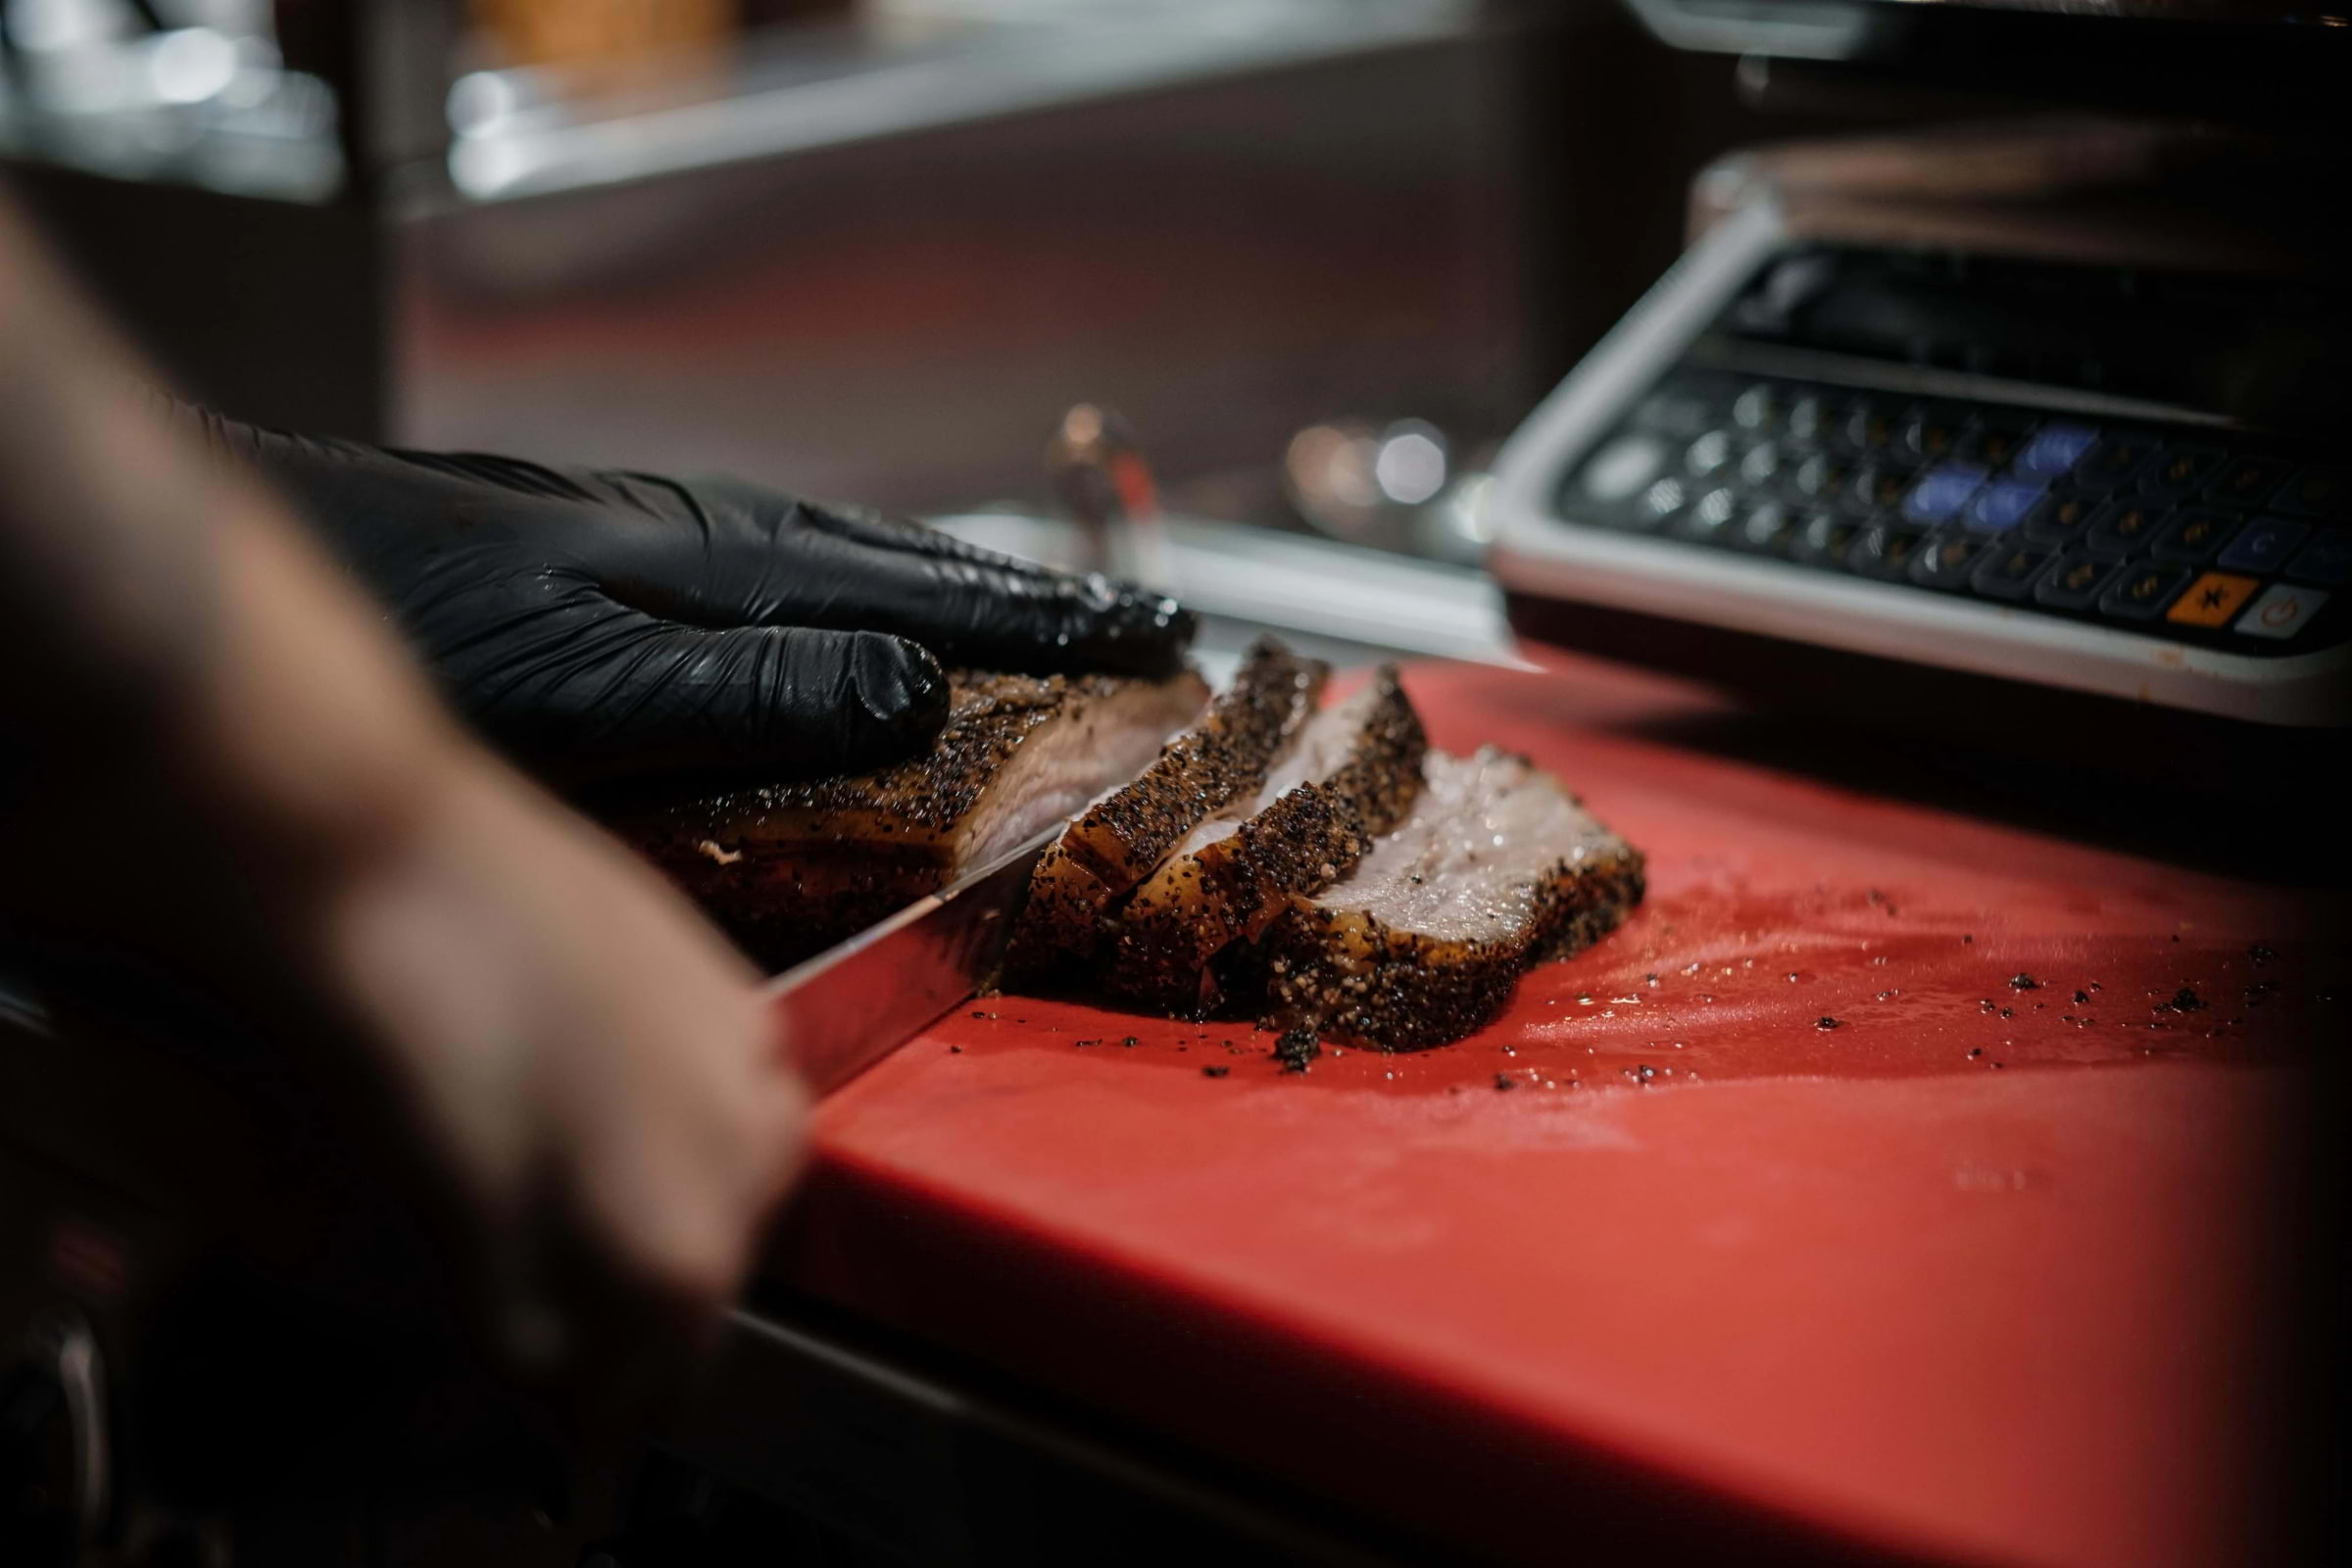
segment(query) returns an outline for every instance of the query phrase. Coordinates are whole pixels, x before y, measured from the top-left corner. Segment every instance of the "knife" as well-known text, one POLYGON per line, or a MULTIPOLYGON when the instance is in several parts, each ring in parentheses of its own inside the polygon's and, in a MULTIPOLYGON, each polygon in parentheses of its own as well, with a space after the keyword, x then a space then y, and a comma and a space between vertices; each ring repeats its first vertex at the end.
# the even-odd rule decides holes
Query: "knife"
POLYGON ((838 1089, 971 997, 1000 965, 1033 867, 1068 825, 1059 822, 1023 846, 774 978, 768 985, 769 1004, 790 1054, 813 1093, 821 1097, 838 1089))

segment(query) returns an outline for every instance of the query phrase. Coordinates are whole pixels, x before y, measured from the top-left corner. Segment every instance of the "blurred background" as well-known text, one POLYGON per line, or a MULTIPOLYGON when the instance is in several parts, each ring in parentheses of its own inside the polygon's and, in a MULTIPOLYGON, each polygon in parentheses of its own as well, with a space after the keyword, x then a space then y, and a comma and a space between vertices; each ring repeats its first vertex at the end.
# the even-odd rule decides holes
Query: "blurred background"
POLYGON ((1690 173, 1758 128, 1728 59, 1670 52, 1611 0, 7 0, 0 143, 79 266, 185 386, 227 411, 263 421, 408 443, 760 477, 808 494, 929 514, 1051 510, 1053 480, 1039 457, 1075 402, 1114 409, 1150 459, 1171 516, 1236 522, 1460 564, 1479 555, 1478 474, 1495 444, 1676 254, 1690 173))
MULTIPOLYGON (((2340 174, 2262 153, 2185 198, 2151 175, 2288 114, 2302 148, 2335 113, 2324 64, 2341 23, 2270 0, 2121 0, 2052 8, 2022 0, 0 0, 0 154, 84 276, 188 391, 237 416, 323 433, 697 474, 726 470, 810 496, 917 514, 1001 549, 1152 579, 1211 614, 1211 656, 1271 625, 1335 658, 1388 651, 1510 661, 1502 600, 1480 568, 1498 524, 1488 472, 1499 444, 1706 226, 1763 190, 1842 192, 1837 233, 1930 256, 2028 253, 2105 268, 2084 286, 2128 303, 2144 268, 2180 264, 2220 192, 2239 237, 2320 222, 2310 195, 2340 174), (2126 246, 2052 239, 2101 182, 2144 186, 2126 246), (2124 118, 1957 148, 1936 126, 2096 112, 2124 118), (1964 210, 1967 227, 1921 228, 1921 196, 1964 210), (1755 155, 1773 146, 1828 146, 1792 163, 1755 155)), ((2048 323, 1973 298, 1959 318, 1894 324, 1871 350, 1914 366, 1976 350, 1996 317, 2030 339, 2048 323)))

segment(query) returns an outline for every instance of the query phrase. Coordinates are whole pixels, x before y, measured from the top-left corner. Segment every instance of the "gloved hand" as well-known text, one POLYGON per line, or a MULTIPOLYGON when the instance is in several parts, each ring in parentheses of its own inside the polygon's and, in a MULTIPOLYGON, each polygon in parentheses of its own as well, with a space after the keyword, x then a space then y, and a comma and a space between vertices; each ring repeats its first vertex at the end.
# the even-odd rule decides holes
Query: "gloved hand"
POLYGON ((821 508, 740 480, 681 481, 639 473, 558 469, 497 456, 402 452, 268 431, 191 410, 186 416, 219 450, 249 463, 289 496, 399 623, 459 710, 499 745, 543 772, 577 780, 675 770, 752 766, 780 777, 864 770, 915 752, 944 725, 949 696, 940 663, 1042 673, 1101 669, 1156 676, 1176 668, 1195 620, 1169 599, 1093 577, 1070 576, 979 549, 920 525, 821 508))

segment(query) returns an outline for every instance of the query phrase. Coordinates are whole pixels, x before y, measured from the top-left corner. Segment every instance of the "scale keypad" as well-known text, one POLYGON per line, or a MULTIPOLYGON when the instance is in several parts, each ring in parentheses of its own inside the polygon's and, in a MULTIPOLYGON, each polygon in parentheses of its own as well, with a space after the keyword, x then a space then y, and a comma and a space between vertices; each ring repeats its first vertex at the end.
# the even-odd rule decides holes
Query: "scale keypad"
POLYGON ((1560 495, 1562 514, 1573 522, 1788 562, 1814 569, 1984 600, 2189 643, 2256 654, 2298 653, 2341 640, 2351 619, 2329 604, 2352 578, 2352 471, 2271 441, 1987 405, 1913 399, 1855 388, 1686 368, 1673 373, 1567 473, 1560 495))

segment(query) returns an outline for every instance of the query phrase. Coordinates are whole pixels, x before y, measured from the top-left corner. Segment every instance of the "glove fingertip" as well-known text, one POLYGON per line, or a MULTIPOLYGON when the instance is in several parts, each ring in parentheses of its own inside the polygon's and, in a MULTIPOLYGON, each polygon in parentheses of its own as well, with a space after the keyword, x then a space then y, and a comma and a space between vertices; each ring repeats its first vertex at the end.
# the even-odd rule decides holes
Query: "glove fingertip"
POLYGON ((951 698, 950 685, 940 662, 928 649, 909 639, 887 633, 852 633, 843 662, 847 694, 870 721, 884 745, 903 751, 930 741, 945 726, 951 698))
POLYGON ((1073 617, 1075 636, 1059 639, 1083 660, 1098 666, 1142 675, 1164 675, 1179 667, 1199 629, 1198 615, 1170 597, 1130 585, 1088 578, 1086 599, 1073 617))

